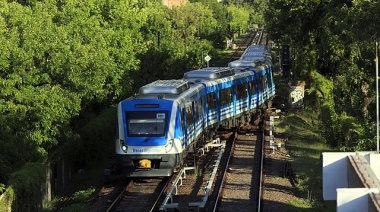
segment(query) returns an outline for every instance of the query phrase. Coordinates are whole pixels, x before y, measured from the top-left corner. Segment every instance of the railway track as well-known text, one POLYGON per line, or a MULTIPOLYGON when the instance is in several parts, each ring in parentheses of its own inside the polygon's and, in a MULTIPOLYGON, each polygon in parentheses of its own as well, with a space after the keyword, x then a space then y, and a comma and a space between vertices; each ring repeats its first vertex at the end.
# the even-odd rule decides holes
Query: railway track
POLYGON ((127 212, 129 211, 134 212, 139 211, 143 212, 152 211, 156 211, 158 201, 162 196, 170 181, 170 178, 143 178, 139 179, 131 179, 127 184, 125 188, 113 202, 110 207, 106 210, 107 212, 120 211, 127 212))
POLYGON ((260 200, 259 194, 260 186, 260 174, 262 171, 261 156, 262 158, 262 147, 260 139, 261 136, 253 135, 238 135, 235 141, 233 153, 226 172, 226 178, 223 184, 222 192, 219 202, 218 211, 232 211, 238 209, 244 211, 255 211, 259 208, 260 200))
POLYGON ((134 179, 129 180, 125 188, 106 211, 197 211, 201 210, 208 211, 229 211, 238 209, 245 211, 257 211, 260 206, 260 191, 261 181, 260 177, 262 162, 262 148, 260 140, 264 137, 259 133, 254 133, 251 131, 244 131, 248 134, 237 134, 236 130, 226 131, 220 136, 226 139, 203 148, 205 152, 198 157, 196 166, 186 168, 183 173, 179 172, 171 178, 134 179))

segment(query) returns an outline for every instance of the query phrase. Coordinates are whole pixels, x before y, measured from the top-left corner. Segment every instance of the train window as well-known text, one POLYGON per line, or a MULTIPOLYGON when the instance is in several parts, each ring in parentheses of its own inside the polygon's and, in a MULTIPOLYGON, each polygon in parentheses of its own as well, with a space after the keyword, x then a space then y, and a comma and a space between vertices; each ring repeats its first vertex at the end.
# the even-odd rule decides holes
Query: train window
POLYGON ((217 105, 216 104, 216 97, 215 92, 212 92, 208 94, 208 108, 209 110, 214 109, 215 109, 217 105))
POLYGON ((190 104, 186 106, 186 123, 187 127, 188 127, 194 123, 194 118, 192 109, 192 105, 190 104))
POLYGON ((225 105, 232 102, 232 88, 230 88, 232 87, 220 90, 221 101, 221 105, 225 105))
POLYGON ((165 130, 167 119, 167 112, 165 111, 127 111, 126 114, 127 125, 128 135, 131 136, 161 136, 165 135, 165 130))
POLYGON ((157 104, 136 104, 135 103, 134 108, 159 108, 159 105, 157 104))
POLYGON ((236 96, 238 100, 242 99, 247 97, 247 84, 238 84, 237 87, 237 91, 236 96))

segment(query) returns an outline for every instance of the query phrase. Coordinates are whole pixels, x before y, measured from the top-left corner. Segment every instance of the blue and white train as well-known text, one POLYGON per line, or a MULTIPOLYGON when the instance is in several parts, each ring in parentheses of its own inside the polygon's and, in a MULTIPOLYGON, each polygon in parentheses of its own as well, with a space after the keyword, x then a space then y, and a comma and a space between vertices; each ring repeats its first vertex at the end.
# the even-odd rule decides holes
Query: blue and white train
POLYGON ((231 127, 236 127, 240 124, 250 120, 251 116, 259 110, 275 93, 275 85, 273 79, 271 61, 239 60, 230 63, 228 67, 213 67, 190 71, 185 73, 182 79, 170 80, 158 80, 141 87, 138 94, 120 102, 117 109, 118 123, 116 145, 116 155, 119 167, 129 171, 128 175, 132 177, 158 177, 171 176, 177 167, 181 165, 189 152, 195 151, 198 143, 214 139, 217 130, 220 126, 231 127))

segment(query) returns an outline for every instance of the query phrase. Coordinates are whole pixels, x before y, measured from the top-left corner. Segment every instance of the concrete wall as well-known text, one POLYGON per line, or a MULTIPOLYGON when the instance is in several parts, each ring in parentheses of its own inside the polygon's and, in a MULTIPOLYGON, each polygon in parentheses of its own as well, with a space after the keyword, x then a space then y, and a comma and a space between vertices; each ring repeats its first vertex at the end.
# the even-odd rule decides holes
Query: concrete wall
POLYGON ((337 193, 337 212, 352 212, 365 211, 369 211, 369 205, 370 198, 369 193, 377 193, 380 191, 377 189, 371 188, 353 188, 345 189, 347 188, 336 189, 337 193))
POLYGON ((347 163, 348 165, 347 156, 356 154, 352 152, 351 153, 343 152, 322 152, 323 164, 322 162, 323 168, 322 172, 323 184, 323 196, 324 200, 336 200, 337 196, 336 189, 341 188, 348 188, 348 177, 347 163))
POLYGON ((380 179, 380 154, 370 154, 369 157, 370 166, 373 171, 377 177, 377 179, 380 179))
POLYGON ((348 152, 344 153, 340 152, 330 152, 322 154, 323 163, 323 168, 322 172, 323 176, 323 196, 324 200, 337 200, 337 211, 345 212, 364 211, 369 211, 371 212, 380 211, 380 183, 379 179, 380 171, 380 155, 373 152, 348 152))

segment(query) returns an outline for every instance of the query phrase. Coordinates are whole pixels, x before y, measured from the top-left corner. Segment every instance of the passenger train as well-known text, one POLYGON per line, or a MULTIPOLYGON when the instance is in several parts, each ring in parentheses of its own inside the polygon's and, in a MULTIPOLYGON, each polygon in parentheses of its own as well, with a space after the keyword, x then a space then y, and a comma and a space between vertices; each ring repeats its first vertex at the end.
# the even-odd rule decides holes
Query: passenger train
POLYGON ((181 166, 188 153, 196 151, 197 143, 210 141, 215 138, 217 129, 221 126, 230 127, 235 127, 250 120, 251 116, 260 110, 275 93, 275 86, 272 73, 272 63, 268 54, 269 50, 264 46, 253 45, 249 47, 252 51, 246 51, 239 60, 231 62, 228 67, 211 67, 194 70, 184 73, 183 79, 163 80, 158 80, 141 87, 139 93, 119 103, 117 111, 118 122, 116 144, 116 157, 120 168, 130 171, 126 174, 131 177, 158 177, 171 176, 177 167, 181 166), (248 53, 252 54, 253 48, 256 55, 262 55, 254 58, 248 58, 248 53))

